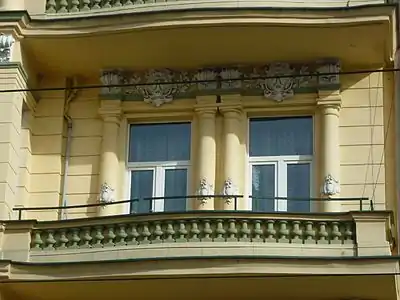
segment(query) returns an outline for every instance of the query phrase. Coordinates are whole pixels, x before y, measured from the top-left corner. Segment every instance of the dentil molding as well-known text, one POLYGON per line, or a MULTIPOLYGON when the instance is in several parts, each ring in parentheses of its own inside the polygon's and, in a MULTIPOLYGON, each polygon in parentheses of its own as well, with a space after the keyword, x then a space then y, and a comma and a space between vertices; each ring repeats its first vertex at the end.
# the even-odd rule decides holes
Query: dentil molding
POLYGON ((280 102, 293 97, 295 93, 314 92, 321 89, 334 90, 338 89, 340 84, 339 78, 340 64, 338 60, 323 60, 308 64, 297 64, 285 62, 274 62, 269 64, 258 66, 214 67, 191 70, 151 69, 143 72, 117 69, 103 70, 100 77, 103 87, 100 95, 102 99, 135 100, 142 100, 153 105, 158 106, 180 98, 192 98, 203 95, 219 95, 237 93, 244 95, 263 95, 268 99, 280 102))

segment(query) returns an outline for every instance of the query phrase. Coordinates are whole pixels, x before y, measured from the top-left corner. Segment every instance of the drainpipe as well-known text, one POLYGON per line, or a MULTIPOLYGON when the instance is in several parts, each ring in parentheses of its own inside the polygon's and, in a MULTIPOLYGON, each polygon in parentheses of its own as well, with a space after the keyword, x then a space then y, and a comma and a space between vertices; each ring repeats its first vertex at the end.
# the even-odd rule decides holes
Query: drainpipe
MULTIPOLYGON (((68 206, 67 193, 67 185, 69 170, 70 151, 71 147, 72 135, 73 124, 72 119, 68 114, 69 110, 69 105, 76 96, 77 92, 78 91, 73 89, 75 81, 74 79, 70 79, 68 78, 66 83, 66 87, 64 111, 64 118, 67 123, 67 137, 65 154, 64 171, 64 175, 62 181, 62 193, 61 206, 64 207, 68 206)), ((59 218, 63 220, 68 219, 68 212, 66 209, 62 209, 59 213, 59 218)))
MULTIPOLYGON (((400 227, 400 186, 400 103, 400 72, 394 72, 394 91, 395 125, 395 134, 396 140, 395 144, 396 174, 396 188, 397 204, 396 208, 395 217, 397 221, 397 237, 396 235, 397 240, 396 242, 397 254, 400 254, 400 227)), ((396 69, 400 68, 400 48, 398 44, 400 40, 400 2, 399 0, 395 0, 391 3, 397 4, 395 13, 396 17, 396 46, 395 44, 396 50, 394 60, 394 68, 396 69)))

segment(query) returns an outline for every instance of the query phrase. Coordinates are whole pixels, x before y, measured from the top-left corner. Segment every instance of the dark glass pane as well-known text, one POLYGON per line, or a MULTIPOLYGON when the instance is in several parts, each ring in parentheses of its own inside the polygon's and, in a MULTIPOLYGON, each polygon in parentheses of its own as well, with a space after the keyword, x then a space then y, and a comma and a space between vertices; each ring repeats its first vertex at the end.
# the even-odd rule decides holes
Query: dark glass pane
POLYGON ((169 123, 167 124, 145 124, 131 125, 130 130, 129 161, 132 162, 145 162, 168 161, 185 161, 190 160, 191 123, 169 123))
POLYGON ((310 212, 311 208, 309 199, 311 195, 310 194, 310 171, 310 164, 303 163, 305 164, 291 164, 287 165, 287 198, 288 196, 287 211, 290 212, 310 212), (290 200, 290 198, 302 198, 307 199, 306 201, 290 200))
POLYGON ((273 199, 275 196, 275 165, 254 165, 252 168, 252 197, 253 195, 252 204, 252 210, 260 212, 273 212, 275 206, 274 204, 275 200, 273 199))
POLYGON ((251 119, 250 122, 250 156, 271 156, 294 155, 313 155, 313 124, 312 117, 294 117, 292 118, 273 118, 251 119))
POLYGON ((148 213, 152 209, 151 204, 152 206, 152 200, 143 200, 143 198, 149 198, 153 197, 153 170, 139 170, 137 171, 131 171, 131 199, 139 198, 139 201, 132 202, 131 207, 131 213, 148 213))
MULTIPOLYGON (((172 197, 187 196, 187 169, 169 169, 165 171, 165 180, 164 197, 172 197)), ((181 198, 165 199, 164 201, 164 211, 186 211, 186 198, 185 197, 181 198)))

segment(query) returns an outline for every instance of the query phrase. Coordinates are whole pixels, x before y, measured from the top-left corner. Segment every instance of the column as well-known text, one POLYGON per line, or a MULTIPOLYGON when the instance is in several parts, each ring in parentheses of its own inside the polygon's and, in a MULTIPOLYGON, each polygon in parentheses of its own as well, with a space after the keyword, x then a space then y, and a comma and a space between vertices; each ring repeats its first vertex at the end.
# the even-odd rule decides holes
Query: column
POLYGON ((198 123, 197 124, 198 130, 197 157, 197 172, 196 181, 197 193, 200 197, 194 201, 193 208, 197 210, 214 210, 214 197, 206 197, 215 194, 216 155, 216 115, 215 96, 210 97, 198 97, 197 100, 198 104, 195 109, 197 116, 198 123), (210 104, 206 105, 208 101, 210 104))
MULTIPOLYGON (((223 155, 223 167, 224 185, 221 193, 226 196, 233 195, 239 195, 240 193, 239 188, 240 180, 242 180, 241 173, 243 172, 241 154, 241 146, 240 137, 242 129, 241 126, 241 119, 242 113, 241 106, 237 104, 229 104, 229 102, 240 101, 240 96, 234 95, 223 97, 223 102, 227 104, 220 107, 220 111, 223 115, 224 120, 223 125, 223 138, 224 142, 223 147, 224 150, 223 155)), ((223 210, 233 210, 239 206, 237 202, 235 205, 235 197, 228 197, 223 199, 223 210)), ((238 203, 241 199, 237 198, 238 203)))
POLYGON ((325 91, 323 92, 319 92, 319 97, 317 101, 320 110, 322 126, 320 143, 321 142, 322 157, 321 170, 322 177, 321 198, 326 199, 323 203, 323 211, 328 212, 341 212, 341 202, 333 199, 335 198, 339 198, 340 188, 340 151, 339 128, 339 113, 341 105, 341 97, 338 91, 325 91))
MULTIPOLYGON (((118 183, 119 173, 118 144, 118 137, 121 113, 120 101, 110 100, 103 100, 99 113, 103 120, 103 135, 101 147, 100 169, 99 184, 99 202, 105 204, 114 202, 120 200, 116 198, 116 192, 118 183)), ((119 213, 119 208, 115 205, 106 205, 99 208, 98 212, 99 216, 115 215, 119 213)))

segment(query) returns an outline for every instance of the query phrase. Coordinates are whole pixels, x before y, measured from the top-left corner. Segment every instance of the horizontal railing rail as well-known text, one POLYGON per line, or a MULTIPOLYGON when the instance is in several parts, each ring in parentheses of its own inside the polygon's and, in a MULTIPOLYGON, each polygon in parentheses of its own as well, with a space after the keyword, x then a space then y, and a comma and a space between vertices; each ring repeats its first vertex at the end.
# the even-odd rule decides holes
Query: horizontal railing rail
MULTIPOLYGON (((79 205, 63 206, 30 207, 21 207, 13 208, 13 211, 18 212, 18 220, 22 220, 22 212, 27 211, 40 211, 57 210, 60 217, 65 210, 95 207, 101 207, 131 203, 129 204, 137 203, 141 201, 149 201, 149 206, 148 213, 154 213, 154 201, 159 200, 199 199, 210 198, 218 198, 222 199, 226 198, 233 199, 234 211, 238 211, 238 199, 244 198, 244 195, 208 195, 204 196, 194 195, 187 195, 185 196, 155 197, 150 197, 136 198, 127 200, 123 200, 107 203, 96 203, 79 205)), ((373 201, 368 198, 360 197, 362 198, 306 198, 284 197, 269 197, 249 196, 250 199, 265 201, 271 201, 280 200, 304 202, 310 202, 310 204, 314 202, 339 201, 353 202, 357 201, 359 205, 359 211, 374 211, 374 206, 373 201), (365 204, 367 203, 368 209, 364 209, 365 204)), ((134 211, 129 212, 132 214, 138 213, 134 211)), ((189 208, 184 211, 191 211, 189 208)), ((274 212, 279 214, 279 211, 274 212)), ((304 211, 300 212, 304 214, 304 211)), ((253 211, 258 211, 253 209, 253 211)))

